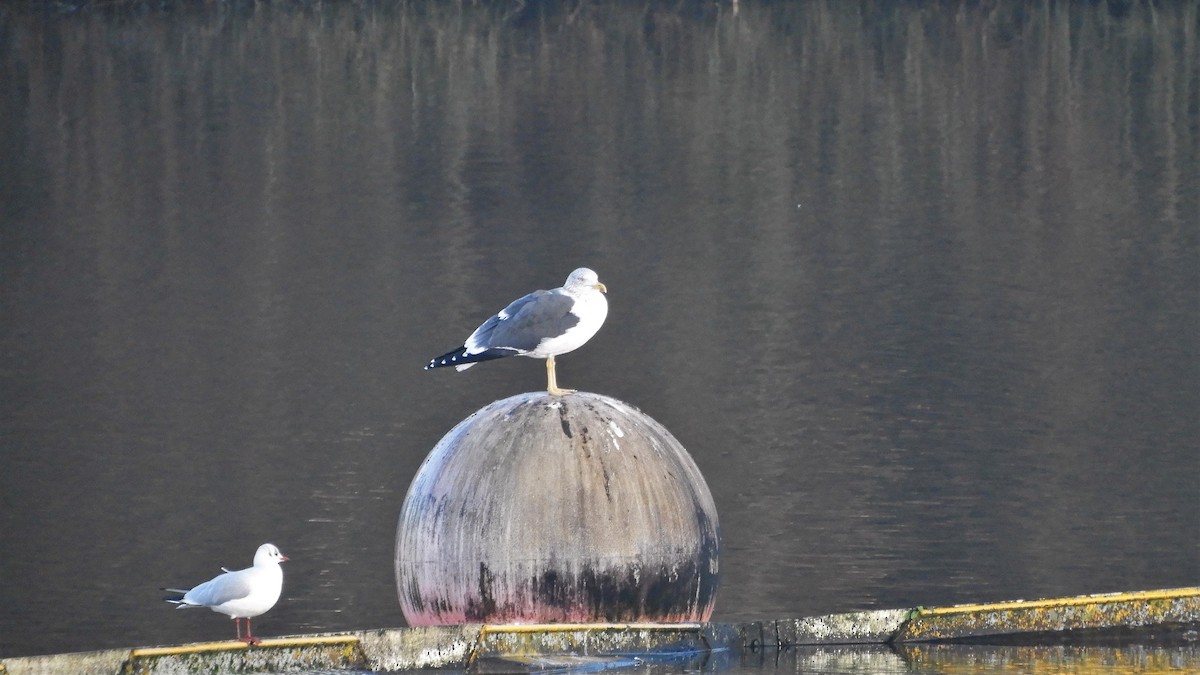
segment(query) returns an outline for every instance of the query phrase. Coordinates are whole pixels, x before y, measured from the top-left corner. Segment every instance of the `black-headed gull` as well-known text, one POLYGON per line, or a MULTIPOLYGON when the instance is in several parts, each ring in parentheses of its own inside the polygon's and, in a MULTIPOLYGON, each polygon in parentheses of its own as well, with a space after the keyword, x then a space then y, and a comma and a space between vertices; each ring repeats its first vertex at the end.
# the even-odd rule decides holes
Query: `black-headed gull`
POLYGON ((258 643, 251 633, 250 619, 269 611, 278 601, 282 590, 283 574, 279 563, 288 560, 275 545, 267 543, 260 546, 256 552, 252 567, 234 571, 223 568, 224 573, 189 590, 175 589, 162 589, 179 595, 169 596, 163 599, 176 605, 180 609, 194 607, 208 607, 214 611, 228 615, 235 621, 237 639, 249 643, 258 643), (243 618, 246 623, 246 634, 242 636, 240 623, 243 618))
POLYGON ((548 391, 551 395, 564 395, 575 390, 558 388, 556 381, 555 357, 579 348, 594 336, 606 319, 608 308, 604 295, 606 288, 590 268, 578 268, 571 273, 562 287, 551 290, 538 290, 519 298, 488 319, 470 335, 462 346, 430 361, 425 369, 452 366, 461 371, 477 362, 515 355, 546 359, 548 391))

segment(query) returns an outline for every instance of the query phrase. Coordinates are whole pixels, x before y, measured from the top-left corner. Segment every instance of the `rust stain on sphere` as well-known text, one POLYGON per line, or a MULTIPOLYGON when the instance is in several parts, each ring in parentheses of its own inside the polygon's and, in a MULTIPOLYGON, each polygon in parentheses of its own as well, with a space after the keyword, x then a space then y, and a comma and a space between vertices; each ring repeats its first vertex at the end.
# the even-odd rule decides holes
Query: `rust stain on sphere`
POLYGON ((545 622, 707 621, 711 615, 717 590, 719 539, 716 510, 707 485, 688 453, 665 428, 637 409, 613 398, 582 392, 562 397, 539 392, 522 394, 490 404, 456 426, 432 450, 415 477, 404 504, 398 526, 395 568, 400 604, 409 625, 545 622))

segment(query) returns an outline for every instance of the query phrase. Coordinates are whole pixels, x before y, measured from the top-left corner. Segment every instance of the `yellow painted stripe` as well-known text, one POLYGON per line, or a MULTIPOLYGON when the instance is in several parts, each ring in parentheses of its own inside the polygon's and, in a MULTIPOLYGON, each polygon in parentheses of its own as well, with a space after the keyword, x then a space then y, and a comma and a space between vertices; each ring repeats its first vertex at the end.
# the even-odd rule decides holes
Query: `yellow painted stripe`
POLYGON ((557 623, 553 624, 508 624, 498 625, 484 624, 481 632, 492 634, 499 633, 567 632, 571 631, 594 630, 699 630, 703 624, 697 623, 676 623, 672 624, 656 623, 557 623))
MULTIPOLYGON (((249 648, 249 644, 239 641, 225 641, 166 647, 144 648, 131 650, 130 658, 156 656, 191 654, 196 653, 230 651, 249 648)), ((358 636, 350 635, 327 635, 325 636, 309 636, 289 638, 265 638, 260 640, 257 647, 297 647, 327 644, 358 644, 358 636)))
POLYGON ((326 635, 324 636, 307 636, 286 638, 267 638, 260 641, 259 646, 265 647, 269 646, 284 647, 307 646, 329 644, 357 644, 359 641, 358 637, 353 635, 326 635))
POLYGON ((130 656, 135 658, 137 657, 171 655, 210 652, 229 651, 249 648, 246 643, 238 641, 225 641, 166 647, 139 648, 131 651, 130 656))
POLYGON ((1061 606, 1075 606, 1093 604, 1105 604, 1196 597, 1200 597, 1200 587, 1183 588, 1069 597, 1023 601, 1025 600, 982 604, 959 605, 935 608, 924 608, 919 611, 920 616, 1011 610, 1012 609, 1031 609, 1061 606))

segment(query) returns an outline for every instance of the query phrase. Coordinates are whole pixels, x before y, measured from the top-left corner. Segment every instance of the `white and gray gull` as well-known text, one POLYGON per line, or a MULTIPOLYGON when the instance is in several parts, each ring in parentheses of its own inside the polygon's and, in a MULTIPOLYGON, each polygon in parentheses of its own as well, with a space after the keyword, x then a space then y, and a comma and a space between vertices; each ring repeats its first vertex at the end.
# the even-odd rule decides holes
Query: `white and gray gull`
POLYGON ((592 269, 580 268, 570 273, 562 287, 549 290, 537 290, 516 300, 488 319, 470 335, 462 346, 430 361, 425 369, 452 366, 461 372, 478 362, 511 356, 521 356, 546 359, 547 391, 552 395, 570 394, 575 390, 559 388, 556 381, 555 357, 579 348, 594 336, 606 319, 608 308, 604 294, 607 289, 592 269))
POLYGON ((238 639, 250 643, 258 643, 251 633, 250 619, 269 611, 278 601, 282 590, 283 574, 279 563, 288 560, 273 543, 260 545, 256 552, 252 567, 235 571, 226 570, 220 575, 189 590, 175 589, 162 589, 177 594, 163 599, 176 605, 180 609, 192 607, 206 607, 229 616, 234 620, 238 639), (246 623, 246 634, 242 636, 240 623, 243 618, 246 623))

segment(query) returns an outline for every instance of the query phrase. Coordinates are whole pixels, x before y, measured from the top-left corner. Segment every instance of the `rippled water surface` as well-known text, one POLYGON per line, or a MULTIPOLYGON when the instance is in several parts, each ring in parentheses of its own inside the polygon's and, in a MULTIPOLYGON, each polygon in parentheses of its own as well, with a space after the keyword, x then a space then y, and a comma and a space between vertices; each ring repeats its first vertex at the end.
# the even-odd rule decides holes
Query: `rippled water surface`
MULTIPOLYGON (((717 500, 723 545, 716 621, 758 620, 845 611, 1197 585, 1200 581, 1200 15, 1197 3, 552 3, 77 3, 0 5, 0 606, 0 656, 224 639, 230 622, 209 612, 175 612, 159 601, 158 587, 193 583, 248 563, 259 543, 273 541, 289 556, 283 600, 254 626, 268 636, 402 625, 392 573, 396 518, 415 469, 446 430, 488 402, 545 386, 541 363, 509 358, 461 373, 420 370, 515 296, 559 284, 573 267, 592 266, 609 288, 610 318, 590 344, 559 359, 559 383, 627 400, 667 426, 693 455, 717 500)), ((1197 664, 1194 649, 1099 651, 812 652, 734 668, 822 672, 1028 672, 1153 670, 1163 663, 1197 664)))

